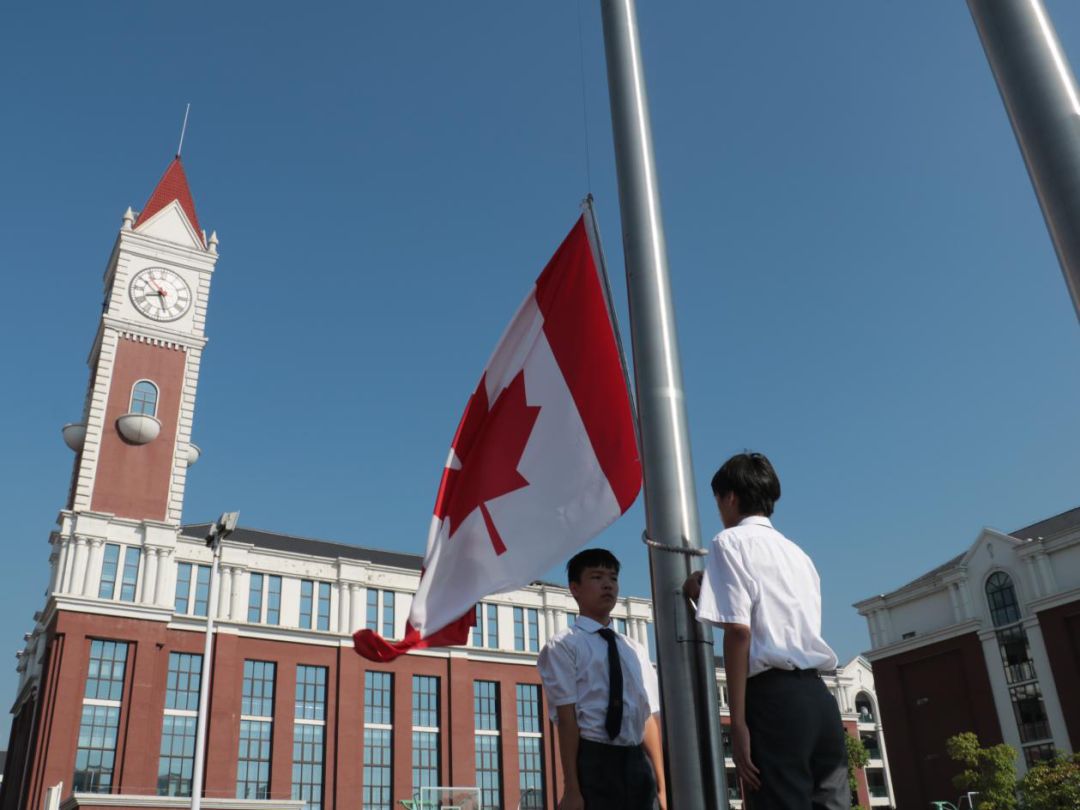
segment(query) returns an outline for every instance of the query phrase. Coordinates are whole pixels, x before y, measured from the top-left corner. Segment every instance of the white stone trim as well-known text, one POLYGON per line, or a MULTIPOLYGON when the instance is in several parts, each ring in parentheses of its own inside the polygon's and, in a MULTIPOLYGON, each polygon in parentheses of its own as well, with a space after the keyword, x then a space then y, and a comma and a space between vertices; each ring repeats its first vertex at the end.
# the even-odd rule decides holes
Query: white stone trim
POLYGON ((1025 628, 1037 679, 1042 696, 1055 748, 1060 752, 1072 750, 1058 690, 1040 626, 1037 620, 1025 628))
POLYGON ((1034 600, 1026 605, 1032 616, 1036 616, 1038 612, 1043 612, 1054 608, 1063 606, 1080 600, 1080 587, 1079 587, 1034 600))
POLYGON ((87 428, 76 479, 72 509, 76 511, 90 510, 92 497, 105 421, 105 413, 111 386, 119 339, 115 330, 107 329, 102 332, 97 359, 97 371, 90 385, 89 405, 86 417, 87 428))
POLYGON ((978 634, 981 625, 978 619, 973 619, 964 622, 939 629, 931 633, 916 636, 862 653, 863 657, 872 662, 927 646, 934 643, 961 636, 973 632, 978 634))

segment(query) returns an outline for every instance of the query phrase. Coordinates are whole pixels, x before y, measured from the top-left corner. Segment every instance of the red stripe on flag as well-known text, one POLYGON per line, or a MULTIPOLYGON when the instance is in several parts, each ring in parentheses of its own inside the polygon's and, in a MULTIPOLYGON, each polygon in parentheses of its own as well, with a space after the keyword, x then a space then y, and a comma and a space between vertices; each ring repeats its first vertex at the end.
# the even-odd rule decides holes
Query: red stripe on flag
POLYGON ((642 476, 625 379, 611 322, 583 219, 577 223, 537 279, 535 298, 544 319, 543 329, 581 417, 593 450, 623 513, 629 508, 640 491, 642 476))
POLYGON ((475 624, 475 608, 452 623, 430 635, 422 638, 417 630, 411 625, 407 625, 405 637, 399 641, 388 641, 371 629, 362 629, 353 634, 355 652, 368 659, 379 662, 388 662, 412 650, 436 647, 463 645, 467 643, 471 627, 475 624))

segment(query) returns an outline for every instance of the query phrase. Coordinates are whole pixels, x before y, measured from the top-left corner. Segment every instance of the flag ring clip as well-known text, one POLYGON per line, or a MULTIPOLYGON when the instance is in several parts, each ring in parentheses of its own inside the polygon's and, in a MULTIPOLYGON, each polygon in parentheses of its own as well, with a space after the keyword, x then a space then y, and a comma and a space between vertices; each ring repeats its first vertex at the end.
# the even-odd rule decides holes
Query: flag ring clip
POLYGON ((647 530, 642 532, 642 542, 649 547, 668 552, 681 554, 693 557, 706 557, 709 553, 708 549, 688 547, 689 546, 674 546, 658 542, 648 537, 647 530))

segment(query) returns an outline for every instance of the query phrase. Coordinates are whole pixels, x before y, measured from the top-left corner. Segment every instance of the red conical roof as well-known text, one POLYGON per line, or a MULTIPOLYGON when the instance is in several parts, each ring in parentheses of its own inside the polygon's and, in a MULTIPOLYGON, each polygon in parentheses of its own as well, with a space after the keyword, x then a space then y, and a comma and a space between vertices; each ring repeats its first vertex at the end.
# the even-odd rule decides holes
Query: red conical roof
POLYGON ((182 165, 180 157, 178 155, 170 164, 154 190, 135 223, 135 227, 148 220, 174 200, 178 201, 201 242, 202 234, 198 221, 193 200, 182 165))

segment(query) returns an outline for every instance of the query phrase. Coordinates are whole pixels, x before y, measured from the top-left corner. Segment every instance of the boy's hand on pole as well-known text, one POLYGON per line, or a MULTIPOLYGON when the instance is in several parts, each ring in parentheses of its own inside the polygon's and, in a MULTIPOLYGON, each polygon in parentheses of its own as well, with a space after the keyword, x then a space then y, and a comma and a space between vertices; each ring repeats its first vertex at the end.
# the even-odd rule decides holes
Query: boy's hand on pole
POLYGON ((696 601, 700 593, 703 577, 703 571, 696 571, 689 576, 683 583, 683 590, 687 597, 696 601))

